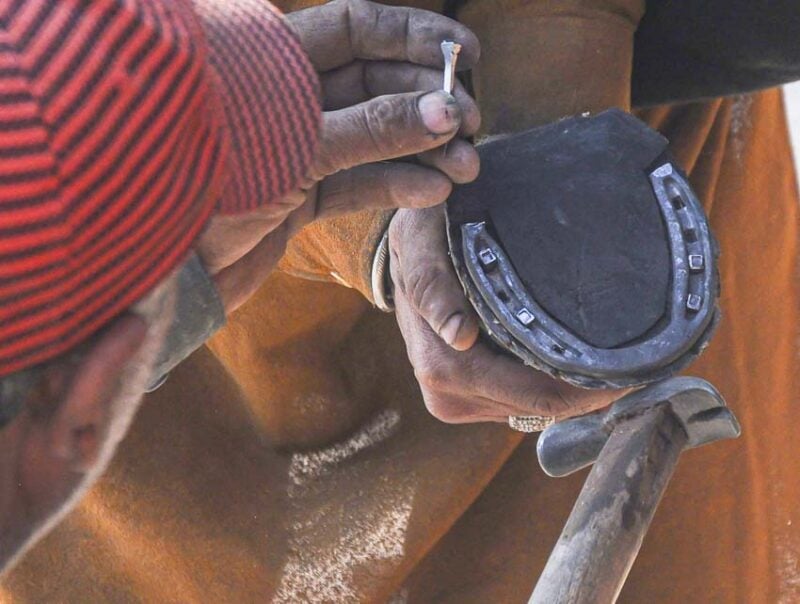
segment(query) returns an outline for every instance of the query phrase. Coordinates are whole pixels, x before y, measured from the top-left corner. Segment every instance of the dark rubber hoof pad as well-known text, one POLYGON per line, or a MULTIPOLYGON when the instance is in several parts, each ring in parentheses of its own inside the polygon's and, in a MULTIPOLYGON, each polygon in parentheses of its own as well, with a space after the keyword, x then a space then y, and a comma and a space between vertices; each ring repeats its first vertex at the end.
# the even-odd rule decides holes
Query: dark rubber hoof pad
POLYGON ((718 317, 717 251, 704 214, 685 177, 669 155, 667 140, 630 115, 614 109, 592 117, 573 118, 480 145, 481 173, 476 182, 457 188, 447 203, 448 233, 454 266, 491 339, 537 368, 584 387, 620 387, 638 385, 670 376, 690 362, 706 346, 718 317))

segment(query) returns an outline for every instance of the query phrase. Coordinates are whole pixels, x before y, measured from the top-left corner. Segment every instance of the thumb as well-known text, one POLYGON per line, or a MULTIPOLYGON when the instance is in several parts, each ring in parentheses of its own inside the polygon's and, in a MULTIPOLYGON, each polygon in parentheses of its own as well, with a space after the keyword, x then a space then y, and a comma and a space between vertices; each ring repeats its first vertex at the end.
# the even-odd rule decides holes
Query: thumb
POLYGON ((478 319, 459 282, 450 262, 445 234, 443 206, 421 210, 398 210, 389 227, 390 269, 395 288, 395 299, 400 298, 434 330, 448 345, 457 350, 467 350, 474 345, 479 334, 478 319))
POLYGON ((363 164, 392 159, 415 154, 440 146, 453 138, 461 124, 461 111, 454 97, 442 90, 419 95, 419 92, 380 96, 353 106, 324 114, 317 157, 312 170, 313 179, 319 180, 339 171, 363 164))

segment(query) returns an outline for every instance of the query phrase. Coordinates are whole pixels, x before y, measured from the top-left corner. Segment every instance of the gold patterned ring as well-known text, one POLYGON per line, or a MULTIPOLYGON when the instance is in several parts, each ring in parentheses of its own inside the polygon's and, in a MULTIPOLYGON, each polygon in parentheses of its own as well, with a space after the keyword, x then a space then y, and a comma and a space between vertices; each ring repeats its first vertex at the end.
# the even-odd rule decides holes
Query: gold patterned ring
POLYGON ((516 431, 527 433, 541 432, 554 423, 555 423, 555 418, 546 416, 509 416, 508 420, 508 424, 510 428, 516 431))

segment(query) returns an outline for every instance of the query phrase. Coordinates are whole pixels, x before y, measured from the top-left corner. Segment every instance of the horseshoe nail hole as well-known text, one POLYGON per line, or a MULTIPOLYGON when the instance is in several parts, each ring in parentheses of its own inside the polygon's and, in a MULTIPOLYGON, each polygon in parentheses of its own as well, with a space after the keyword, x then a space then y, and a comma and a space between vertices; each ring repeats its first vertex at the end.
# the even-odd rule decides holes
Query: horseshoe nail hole
POLYGON ((675 196, 670 199, 673 206, 676 210, 679 210, 685 207, 685 203, 684 202, 680 196, 675 196))
POLYGON ((510 297, 508 293, 504 290, 499 290, 497 293, 498 297, 502 302, 507 303, 510 301, 510 297))
POLYGON ((696 229, 691 228, 684 230, 684 237, 686 241, 693 243, 697 241, 697 234, 695 230, 696 229))
POLYGON ((556 353, 557 354, 562 355, 565 353, 565 349, 561 346, 555 343, 552 347, 552 351, 556 353))

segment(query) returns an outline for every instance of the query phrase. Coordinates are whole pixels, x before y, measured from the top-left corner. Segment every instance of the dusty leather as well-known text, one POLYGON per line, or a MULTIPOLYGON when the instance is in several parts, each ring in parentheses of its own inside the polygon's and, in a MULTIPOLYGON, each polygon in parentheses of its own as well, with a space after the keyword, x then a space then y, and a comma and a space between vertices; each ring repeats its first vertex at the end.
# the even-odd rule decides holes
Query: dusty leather
MULTIPOLYGON (((148 399, 112 467, 82 505, 4 581, 3 602, 525 602, 577 493, 583 474, 559 480, 545 478, 535 465, 534 442, 499 425, 447 426, 426 415, 393 317, 374 310, 366 299, 371 248, 387 218, 383 215, 363 215, 312 226, 294 241, 282 267, 211 343, 176 370, 164 388, 148 399)), ((680 464, 623 593, 621 602, 794 602, 800 600, 800 457, 795 453, 800 431, 795 401, 798 391, 798 197, 779 90, 749 96, 648 110, 641 117, 667 135, 705 205, 722 247, 723 323, 708 352, 689 371, 717 384, 743 424, 743 438, 686 453, 680 464)), ((637 2, 497 2, 477 0, 460 15, 483 40, 483 61, 475 79, 489 130, 516 129, 585 110, 628 105, 632 34, 643 7, 637 2)))

